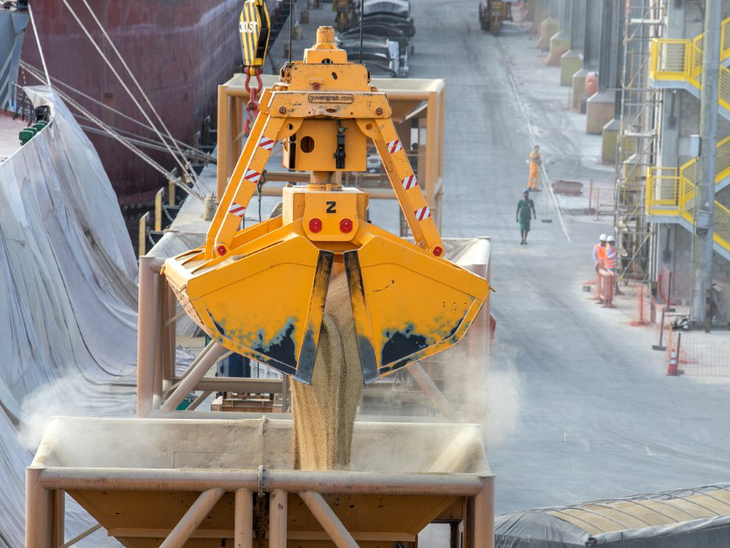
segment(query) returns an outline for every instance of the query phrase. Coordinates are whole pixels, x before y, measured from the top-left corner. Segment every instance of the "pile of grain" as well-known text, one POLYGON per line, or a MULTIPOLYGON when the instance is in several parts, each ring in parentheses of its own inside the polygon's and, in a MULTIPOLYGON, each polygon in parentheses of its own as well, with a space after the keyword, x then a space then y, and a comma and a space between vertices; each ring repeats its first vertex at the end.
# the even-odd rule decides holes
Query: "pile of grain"
POLYGON ((363 385, 363 381, 352 312, 345 274, 340 274, 332 279, 327 296, 323 326, 319 341, 311 385, 305 385, 296 381, 292 382, 292 408, 294 423, 292 463, 294 469, 317 470, 348 469, 350 461, 353 427, 363 385))

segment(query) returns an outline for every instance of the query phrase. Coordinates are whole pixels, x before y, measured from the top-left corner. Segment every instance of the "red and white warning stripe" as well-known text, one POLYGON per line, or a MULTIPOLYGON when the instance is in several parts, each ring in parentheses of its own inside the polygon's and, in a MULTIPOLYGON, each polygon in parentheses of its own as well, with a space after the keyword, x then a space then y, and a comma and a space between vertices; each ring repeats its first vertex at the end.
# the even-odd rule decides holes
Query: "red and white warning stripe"
POLYGON ((421 221, 430 217, 431 215, 429 208, 426 206, 423 207, 418 209, 415 212, 416 220, 421 221))
POLYGON ((258 183, 259 180, 262 174, 252 169, 247 169, 244 175, 245 179, 253 183, 258 183))
POLYGON ((229 208, 228 213, 239 217, 242 218, 244 217, 246 208, 235 202, 233 202, 229 208))
POLYGON ((258 146, 264 149, 264 150, 271 151, 275 145, 275 141, 272 139, 266 137, 262 137, 259 142, 258 146))
POLYGON ((400 140, 396 139, 396 140, 389 142, 387 146, 390 154, 393 154, 399 151, 403 148, 400 140))
POLYGON ((416 175, 410 175, 402 180, 403 189, 408 190, 413 187, 418 185, 418 182, 415 176, 416 175))

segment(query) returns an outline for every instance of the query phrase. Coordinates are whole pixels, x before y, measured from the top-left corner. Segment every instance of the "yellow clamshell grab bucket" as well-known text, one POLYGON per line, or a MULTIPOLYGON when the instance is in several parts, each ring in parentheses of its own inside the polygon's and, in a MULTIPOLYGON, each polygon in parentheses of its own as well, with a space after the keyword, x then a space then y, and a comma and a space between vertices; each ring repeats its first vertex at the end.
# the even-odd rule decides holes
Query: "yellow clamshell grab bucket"
POLYGON ((391 118, 391 109, 385 94, 371 87, 367 67, 347 61, 346 53, 335 46, 332 27, 320 27, 315 47, 305 50, 304 60, 284 66, 279 83, 264 91, 259 114, 211 224, 205 245, 166 261, 163 272, 187 312, 209 336, 228 349, 268 365, 303 382, 310 383, 331 277, 343 271, 347 280, 364 379, 367 384, 402 367, 453 346, 462 338, 488 296, 488 281, 444 259, 441 239, 391 118), (415 240, 415 245, 367 222, 368 197, 363 191, 338 185, 340 171, 366 171, 367 140, 375 144, 415 240), (242 218, 276 142, 282 142, 285 168, 312 172, 310 184, 288 186, 283 189, 282 215, 239 231, 242 218))

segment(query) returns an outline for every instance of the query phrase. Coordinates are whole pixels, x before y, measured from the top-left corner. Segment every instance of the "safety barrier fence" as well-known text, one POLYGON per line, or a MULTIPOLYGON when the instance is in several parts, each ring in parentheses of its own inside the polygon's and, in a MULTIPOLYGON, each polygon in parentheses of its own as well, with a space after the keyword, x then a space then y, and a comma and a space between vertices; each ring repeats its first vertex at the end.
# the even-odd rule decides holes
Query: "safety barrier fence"
POLYGON ((615 207, 615 192, 613 186, 602 188, 599 184, 595 184, 591 180, 588 192, 588 212, 596 215, 596 216, 609 214, 613 215, 615 207))
MULTIPOLYGON (((642 283, 635 287, 635 311, 630 325, 648 327, 655 330, 658 344, 652 344, 654 350, 662 351, 665 357, 663 361, 669 375, 684 374, 694 376, 730 376, 730 340, 721 332, 716 331, 708 333, 683 329, 682 325, 686 325, 688 311, 686 307, 669 307, 665 304, 658 303, 651 290, 650 285, 642 283)), ((625 293, 633 294, 633 288, 629 287, 625 293)))
MULTIPOLYGON (((695 209, 696 187, 693 181, 689 179, 684 171, 673 168, 650 168, 647 173, 646 202, 647 215, 655 217, 672 217, 683 219, 693 226, 695 221, 695 209)), ((730 254, 730 209, 715 200, 714 209, 714 243, 730 254)))
POLYGON ((667 318, 668 333, 666 337, 667 343, 666 357, 668 365, 672 357, 672 352, 676 353, 678 369, 685 375, 702 376, 730 376, 730 342, 726 342, 723 337, 715 333, 708 334, 697 331, 687 331, 673 328, 671 319, 667 318))
POLYGON ((663 304, 668 307, 671 306, 674 277, 674 273, 669 269, 663 264, 657 277, 657 294, 663 304))
POLYGON ((646 326, 654 324, 656 320, 656 303, 648 285, 641 283, 636 287, 635 300, 635 307, 634 318, 629 324, 633 326, 646 326))
POLYGON ((602 304, 603 308, 613 308, 613 301, 615 278, 615 273, 606 269, 600 268, 597 272, 596 289, 597 287, 597 298, 602 304))

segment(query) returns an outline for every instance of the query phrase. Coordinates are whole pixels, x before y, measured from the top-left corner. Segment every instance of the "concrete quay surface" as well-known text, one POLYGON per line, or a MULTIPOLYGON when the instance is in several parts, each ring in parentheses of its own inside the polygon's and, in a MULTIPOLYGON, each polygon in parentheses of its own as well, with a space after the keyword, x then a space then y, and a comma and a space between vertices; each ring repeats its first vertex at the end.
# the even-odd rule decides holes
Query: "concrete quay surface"
MULTIPOLYGON (((653 330, 629 326, 630 318, 619 310, 600 309, 580 288, 592 275, 591 249, 599 234, 610 230, 611 217, 565 216, 571 242, 562 233, 546 191, 534 195, 539 220, 533 223, 528 246, 520 246, 514 209, 528 178, 527 159, 533 139, 539 144, 550 179, 592 180, 610 192, 614 166, 600 165, 600 136, 585 135, 585 116, 567 111, 569 87, 559 87, 560 69, 547 66, 525 26, 508 23, 498 39, 480 30, 475 1, 420 0, 412 3, 417 32, 414 41, 416 52, 410 63, 412 77, 442 77, 447 85, 445 156, 444 236, 491 235, 493 243, 493 311, 499 321, 491 367, 492 384, 488 439, 490 463, 497 477, 497 512, 504 512, 726 481, 730 478, 729 384, 718 378, 666 377, 665 355, 650 348, 657 342, 653 330)), ((581 198, 558 198, 565 208, 577 208, 581 198)))

